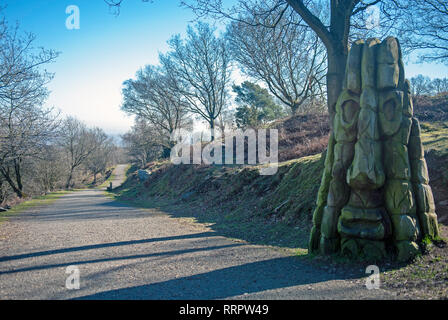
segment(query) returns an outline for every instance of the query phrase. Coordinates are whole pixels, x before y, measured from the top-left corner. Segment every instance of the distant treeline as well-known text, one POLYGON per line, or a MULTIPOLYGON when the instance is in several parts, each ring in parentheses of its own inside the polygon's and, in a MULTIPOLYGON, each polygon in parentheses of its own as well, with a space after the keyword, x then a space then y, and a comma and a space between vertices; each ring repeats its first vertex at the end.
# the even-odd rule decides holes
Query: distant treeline
POLYGON ((37 47, 34 35, 20 31, 18 26, 10 27, 6 21, 0 17, 0 205, 13 200, 60 189, 67 189, 90 183, 96 183, 97 177, 105 172, 107 167, 115 161, 118 149, 111 138, 100 128, 89 128, 82 122, 72 117, 63 119, 55 109, 43 107, 49 94, 47 86, 54 76, 45 70, 45 66, 54 61, 58 56, 58 52, 37 47))

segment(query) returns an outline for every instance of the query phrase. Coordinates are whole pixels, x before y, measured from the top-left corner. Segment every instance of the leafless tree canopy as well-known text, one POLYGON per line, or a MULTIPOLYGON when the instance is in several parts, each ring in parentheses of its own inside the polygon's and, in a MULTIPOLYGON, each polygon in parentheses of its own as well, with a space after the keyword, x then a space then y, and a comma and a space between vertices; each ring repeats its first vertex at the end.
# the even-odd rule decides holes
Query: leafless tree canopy
POLYGON ((106 169, 109 158, 104 156, 110 155, 112 148, 112 140, 99 128, 89 128, 79 120, 73 117, 68 117, 64 122, 61 128, 59 135, 58 143, 66 157, 68 172, 65 187, 66 189, 73 187, 73 177, 76 169, 83 165, 94 174, 94 180, 96 183, 96 175, 106 169))
POLYGON ((414 96, 429 95, 435 95, 448 93, 448 78, 437 78, 431 79, 420 74, 416 76, 411 78, 410 78, 412 93, 414 96))
POLYGON ((145 68, 138 71, 135 80, 131 79, 124 82, 123 95, 123 103, 121 109, 129 114, 133 114, 154 126, 159 133, 159 144, 164 147, 170 148, 170 136, 176 129, 183 128, 189 125, 189 120, 187 116, 189 103, 178 89, 179 85, 175 77, 169 75, 163 67, 147 66, 145 68))
POLYGON ((57 53, 51 50, 37 49, 33 47, 35 38, 32 34, 20 34, 18 27, 10 28, 4 20, 0 24, 0 171, 1 179, 6 181, 10 187, 18 196, 22 197, 24 192, 23 171, 32 159, 39 158, 42 149, 46 147, 51 142, 58 124, 56 118, 51 109, 46 109, 41 106, 49 94, 45 85, 51 80, 52 75, 44 71, 40 67, 56 59, 57 53))
POLYGON ((215 35, 215 30, 205 23, 199 23, 194 27, 188 27, 187 32, 187 38, 183 39, 178 35, 174 36, 169 42, 171 51, 165 55, 160 56, 161 63, 171 76, 177 78, 178 89, 188 102, 190 111, 200 116, 209 123, 212 130, 215 126, 215 121, 219 116, 227 101, 228 93, 228 85, 230 78, 230 56, 227 48, 224 39, 215 35))
MULTIPOLYGON (((359 38, 394 36, 399 37, 404 55, 419 49, 421 61, 446 61, 447 43, 446 25, 447 5, 445 0, 284 0, 239 0, 231 3, 220 0, 180 0, 183 6, 194 11, 199 22, 195 27, 188 27, 186 39, 175 35, 169 42, 170 52, 160 55, 161 66, 140 73, 140 81, 125 83, 123 107, 140 118, 128 136, 129 143, 146 147, 152 143, 144 144, 135 139, 137 132, 150 131, 157 127, 169 133, 171 126, 162 126, 161 122, 170 123, 161 107, 165 105, 166 91, 162 96, 156 88, 158 83, 164 83, 164 88, 171 88, 173 95, 186 104, 170 103, 171 108, 175 105, 183 105, 188 112, 201 116, 213 129, 216 122, 223 124, 223 111, 228 100, 227 86, 230 76, 228 71, 231 62, 236 62, 244 75, 259 83, 263 83, 273 95, 293 112, 314 112, 326 103, 331 125, 336 102, 341 90, 345 72, 345 65, 350 43, 359 38), (211 18, 228 24, 225 40, 215 35, 215 29, 199 21, 203 18, 211 18), (168 84, 160 78, 150 85, 149 75, 162 68, 169 79, 168 84)), ((445 79, 435 79, 431 84, 431 92, 444 92, 445 79)), ((429 89, 417 77, 414 81, 416 91, 429 89)), ((119 8, 124 0, 104 0, 112 7, 119 8)))
POLYGON ((47 86, 54 76, 45 70, 45 66, 54 61, 59 56, 57 51, 36 47, 36 36, 21 31, 18 26, 11 27, 5 20, 0 20, 0 204, 13 195, 20 198, 33 194, 43 193, 64 187, 62 180, 66 180, 65 187, 71 187, 75 169, 82 167, 96 176, 110 163, 106 151, 111 145, 111 141, 101 129, 87 129, 78 120, 68 119, 61 124, 60 115, 55 109, 43 107, 49 94, 47 86), (67 131, 76 128, 70 137, 67 131))
POLYGON ((239 16, 238 21, 231 22, 228 27, 228 40, 233 57, 238 62, 244 73, 257 80, 264 82, 272 93, 294 112, 300 111, 308 111, 316 106, 311 103, 316 100, 323 104, 325 91, 326 59, 325 49, 316 35, 303 22, 298 15, 288 8, 288 10, 275 13, 261 20, 256 16, 239 16), (264 25, 273 25, 269 27, 264 25))
POLYGON ((131 130, 122 136, 125 148, 133 163, 137 164, 138 166, 143 167, 149 162, 157 159, 162 156, 163 150, 159 142, 160 138, 157 131, 154 126, 149 125, 145 120, 137 117, 134 125, 131 130))
POLYGON ((403 18, 400 25, 404 28, 400 35, 401 42, 405 45, 407 49, 416 50, 421 61, 433 61, 448 64, 448 3, 444 0, 414 0, 412 1, 407 1, 403 7, 401 18, 403 18))
POLYGON ((327 101, 331 124, 334 114, 334 107, 338 96, 342 88, 341 86, 345 70, 345 63, 348 51, 350 40, 355 37, 366 36, 396 35, 400 39, 404 39, 403 48, 408 50, 419 49, 432 49, 432 53, 422 53, 422 60, 437 60, 446 61, 446 15, 447 9, 445 0, 372 0, 368 1, 354 0, 328 1, 282 0, 254 1, 240 0, 233 6, 226 6, 223 0, 182 0, 183 5, 193 10, 199 18, 206 16, 218 19, 229 19, 233 21, 242 22, 241 15, 248 14, 258 19, 250 21, 249 25, 275 27, 285 15, 288 7, 292 8, 320 39, 327 49, 327 101), (375 5, 381 12, 379 24, 380 28, 368 28, 366 21, 372 14, 371 10, 375 5), (318 8, 325 10, 319 14, 318 8))

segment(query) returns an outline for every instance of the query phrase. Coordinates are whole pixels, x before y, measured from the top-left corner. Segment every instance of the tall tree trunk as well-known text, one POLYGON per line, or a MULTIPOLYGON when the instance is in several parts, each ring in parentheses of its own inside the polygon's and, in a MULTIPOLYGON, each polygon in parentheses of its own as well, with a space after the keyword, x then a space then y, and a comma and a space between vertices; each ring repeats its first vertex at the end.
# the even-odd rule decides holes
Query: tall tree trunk
POLYGON ((328 59, 327 57, 328 67, 327 76, 326 80, 327 84, 327 104, 329 116, 330 126, 333 130, 333 122, 335 114, 335 108, 337 100, 342 90, 343 83, 345 75, 345 70, 346 60, 347 54, 336 51, 338 50, 328 53, 328 59))
POLYGON ((171 154, 171 149, 172 147, 167 146, 163 146, 162 154, 162 158, 165 159, 169 158, 171 154))
POLYGON ((71 168, 70 171, 69 176, 66 183, 66 189, 69 189, 71 185, 71 183, 73 176, 73 172, 74 168, 71 168))
POLYGON ((213 142, 215 139, 215 125, 214 120, 212 120, 208 123, 210 124, 211 136, 211 141, 213 142))
POLYGON ((16 179, 17 184, 17 188, 19 189, 22 194, 23 192, 23 186, 21 172, 21 159, 15 159, 14 162, 14 167, 16 179))
POLYGON ((0 168, 0 171, 3 176, 10 186, 14 192, 19 198, 23 198, 23 192, 16 186, 14 182, 10 176, 8 170, 7 172, 4 168, 0 168))
POLYGON ((303 0, 286 0, 291 7, 295 10, 317 35, 326 47, 328 68, 327 77, 327 100, 330 124, 331 128, 333 127, 333 122, 335 111, 335 107, 337 99, 342 90, 343 80, 344 80, 346 59, 348 54, 348 38, 350 27, 350 20, 353 9, 357 1, 351 0, 330 0, 330 26, 328 30, 322 21, 309 10, 303 0))
POLYGON ((3 180, 1 178, 0 180, 0 205, 2 205, 4 200, 5 200, 5 194, 3 192, 3 187, 2 189, 3 184, 3 180))

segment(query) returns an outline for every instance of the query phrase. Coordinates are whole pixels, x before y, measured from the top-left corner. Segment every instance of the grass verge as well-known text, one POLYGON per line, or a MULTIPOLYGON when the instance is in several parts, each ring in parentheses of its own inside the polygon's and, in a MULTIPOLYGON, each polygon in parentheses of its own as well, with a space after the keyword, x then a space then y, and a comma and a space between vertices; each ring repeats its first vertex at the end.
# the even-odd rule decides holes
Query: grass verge
POLYGON ((5 212, 0 212, 0 223, 6 220, 10 216, 15 214, 20 213, 34 207, 50 205, 59 198, 64 195, 71 191, 56 191, 58 192, 53 192, 46 195, 34 197, 34 198, 24 201, 5 212))

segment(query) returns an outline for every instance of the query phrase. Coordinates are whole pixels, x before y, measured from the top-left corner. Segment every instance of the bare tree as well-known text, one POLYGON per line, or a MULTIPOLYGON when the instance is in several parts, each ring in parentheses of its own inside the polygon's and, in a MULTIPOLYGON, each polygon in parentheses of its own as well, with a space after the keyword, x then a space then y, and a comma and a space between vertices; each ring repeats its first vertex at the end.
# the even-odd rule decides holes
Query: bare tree
POLYGON ((217 119, 226 103, 228 92, 228 85, 230 78, 230 58, 229 53, 223 38, 215 36, 215 30, 205 23, 197 23, 194 29, 190 25, 187 29, 187 37, 184 41, 179 35, 175 36, 168 42, 172 50, 167 55, 160 55, 161 62, 170 75, 179 79, 177 89, 181 92, 188 102, 190 111, 202 117, 210 126, 212 133, 212 141, 214 138, 215 120, 217 119))
POLYGON ((172 146, 170 139, 171 134, 177 129, 187 127, 191 121, 187 116, 188 110, 188 103, 182 94, 178 89, 177 81, 175 77, 167 75, 167 72, 161 67, 147 66, 143 69, 138 71, 135 80, 131 79, 124 82, 123 95, 123 102, 121 109, 129 114, 133 114, 150 123, 162 133, 158 135, 161 138, 159 142, 162 147, 166 150, 170 150, 172 146))
POLYGON ((42 157, 42 150, 54 139, 58 125, 57 118, 48 110, 36 108, 16 109, 13 104, 8 110, 3 109, 0 118, 0 173, 4 178, 18 197, 23 197, 23 191, 24 185, 22 173, 27 159, 42 157))
POLYGON ((234 6, 230 8, 225 8, 221 0, 196 0, 192 1, 181 1, 184 5, 192 9, 200 17, 207 15, 212 16, 217 18, 222 17, 239 20, 238 16, 242 13, 249 12, 261 21, 267 21, 262 23, 257 23, 256 25, 264 24, 271 27, 275 27, 290 6, 315 33, 326 47, 327 57, 327 73, 326 77, 327 91, 327 103, 331 124, 334 117, 336 101, 342 89, 342 85, 345 72, 345 65, 348 52, 351 21, 351 17, 366 9, 370 6, 380 2, 373 0, 367 3, 359 0, 352 0, 330 1, 329 8, 329 15, 321 18, 316 10, 321 7, 315 5, 321 1, 314 2, 298 0, 272 0, 267 2, 267 6, 259 6, 257 1, 246 1, 241 0, 234 6), (269 18, 272 14, 276 14, 274 19, 269 18), (270 20, 275 23, 269 23, 270 20))
POLYGON ((93 174, 93 182, 94 186, 97 182, 97 175, 105 173, 107 169, 108 165, 110 165, 112 161, 111 155, 114 150, 114 145, 113 141, 102 129, 98 128, 93 128, 90 132, 92 136, 92 140, 95 147, 94 151, 90 154, 86 161, 85 166, 91 174, 93 174))
POLYGON ((68 163, 68 176, 65 184, 65 188, 68 189, 72 187, 73 178, 75 170, 85 163, 90 156, 95 152, 98 147, 98 145, 95 140, 100 132, 94 130, 90 130, 79 120, 73 117, 68 117, 64 122, 61 132, 59 141, 60 145, 66 154, 68 163))
POLYGON ((239 16, 239 20, 231 22, 228 28, 228 39, 233 57, 238 62, 244 73, 255 79, 264 82, 270 91, 294 113, 298 111, 307 111, 307 103, 315 99, 324 100, 325 90, 326 60, 325 49, 316 35, 306 26, 302 24, 300 17, 290 10, 277 19, 278 13, 263 19, 251 15, 239 16), (270 28, 263 25, 267 23, 275 26, 270 28))
POLYGON ((448 78, 437 78, 432 81, 432 86, 434 93, 435 94, 448 93, 448 78))
POLYGON ((18 197, 23 197, 24 184, 22 171, 27 159, 39 157, 43 148, 49 144, 54 137, 58 123, 57 118, 52 109, 47 109, 42 106, 48 95, 47 85, 53 75, 41 70, 41 66, 51 62, 57 57, 57 53, 51 50, 33 48, 35 37, 30 34, 20 34, 17 26, 11 30, 4 21, 0 21, 0 27, 0 156, 0 173, 18 197))
POLYGON ((159 142, 158 143, 157 131, 154 127, 150 125, 143 119, 137 117, 131 130, 122 136, 122 140, 126 149, 128 154, 134 163, 138 164, 140 167, 144 167, 148 162, 157 158, 162 155, 162 148, 159 142))
MULTIPOLYGON (((421 35, 414 48, 410 45, 409 49, 432 49, 430 54, 426 53, 422 55, 422 59, 446 61, 446 53, 447 29, 446 25, 447 5, 445 0, 372 0, 368 1, 360 0, 317 0, 313 1, 299 0, 268 0, 261 2, 257 0, 238 0, 235 6, 225 6, 222 0, 181 0, 181 4, 195 12, 198 18, 208 16, 217 19, 230 19, 236 21, 243 21, 238 17, 242 13, 249 13, 260 18, 261 21, 278 11, 273 24, 261 23, 253 24, 274 27, 289 8, 293 9, 310 28, 315 32, 326 48, 327 54, 327 74, 326 78, 327 90, 327 105, 330 117, 330 124, 332 125, 335 112, 336 101, 341 91, 345 72, 345 65, 350 43, 351 36, 375 33, 366 25, 373 6, 378 7, 381 13, 381 28, 383 34, 387 33, 403 36, 421 35), (328 14, 319 15, 317 8, 321 8, 323 4, 328 10, 328 14), (417 15, 421 13, 420 18, 412 21, 405 15, 413 13, 417 15), (409 29, 412 33, 403 33, 409 29)), ((110 5, 119 7, 123 0, 104 0, 110 5)))
POLYGON ((424 95, 430 95, 432 91, 432 84, 431 79, 420 74, 410 79, 412 94, 417 96, 424 95))
MULTIPOLYGON (((375 6, 381 14, 379 23, 382 33, 390 33, 403 35, 402 31, 407 30, 409 19, 403 19, 404 15, 414 10, 414 0, 372 0, 368 1, 356 0, 332 0, 328 1, 320 0, 313 1, 297 0, 266 0, 261 6, 259 1, 253 0, 239 0, 236 5, 229 7, 224 5, 222 0, 183 0, 183 5, 191 9, 196 13, 198 18, 209 16, 218 19, 230 19, 236 21, 243 21, 239 18, 242 13, 249 13, 261 22, 251 25, 261 25, 273 27, 280 21, 290 7, 300 16, 304 23, 312 29, 326 47, 327 57, 327 74, 326 78, 327 90, 327 105, 330 117, 330 124, 333 123, 336 101, 341 91, 345 72, 345 66, 351 38, 355 35, 374 35, 376 30, 370 30, 367 21, 371 14, 371 9, 375 6), (329 9, 323 14, 319 14, 322 6, 329 9), (274 14, 274 18, 268 18, 274 14)), ((434 25, 425 20, 432 16, 428 14, 426 19, 418 20, 411 30, 417 34, 422 26, 427 26, 432 32, 421 31, 426 36, 419 39, 431 39, 430 35, 441 40, 447 40, 443 34, 446 30, 445 16, 446 8, 446 0, 418 0, 426 11, 438 16, 434 25), (436 31, 441 29, 442 33, 436 31)), ((426 47, 434 49, 439 46, 429 40, 426 47)), ((439 51, 436 56, 443 58, 439 51)))
POLYGON ((33 174, 33 179, 37 185, 36 187, 37 191, 45 193, 54 191, 59 189, 64 188, 64 180, 66 177, 66 167, 63 161, 64 155, 57 144, 50 144, 41 150, 41 156, 32 162, 33 167, 30 173, 33 174))
POLYGON ((445 0, 407 0, 400 6, 407 10, 402 10, 401 21, 400 27, 402 28, 401 37, 407 48, 417 50, 419 54, 420 61, 437 62, 448 64, 448 2, 445 0))
POLYGON ((218 118, 217 124, 219 128, 221 137, 225 138, 226 130, 232 130, 235 126, 235 118, 234 111, 228 108, 224 108, 221 112, 218 118))

